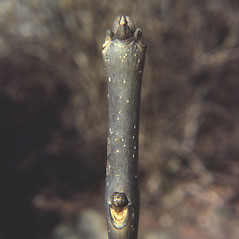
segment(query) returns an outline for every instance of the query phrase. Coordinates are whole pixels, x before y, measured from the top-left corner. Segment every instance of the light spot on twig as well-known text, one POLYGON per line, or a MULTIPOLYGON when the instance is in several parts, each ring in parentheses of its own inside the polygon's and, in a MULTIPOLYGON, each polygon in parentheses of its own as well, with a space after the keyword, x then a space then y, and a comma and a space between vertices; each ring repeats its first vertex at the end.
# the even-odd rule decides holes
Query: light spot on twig
POLYGON ((106 175, 108 176, 109 175, 110 167, 109 163, 107 163, 106 170, 106 175))
POLYGON ((126 84, 126 80, 123 80, 123 84, 126 84))
POLYGON ((108 81, 111 82, 111 78, 109 76, 108 81))
POLYGON ((129 100, 126 100, 127 105, 129 102, 129 100))

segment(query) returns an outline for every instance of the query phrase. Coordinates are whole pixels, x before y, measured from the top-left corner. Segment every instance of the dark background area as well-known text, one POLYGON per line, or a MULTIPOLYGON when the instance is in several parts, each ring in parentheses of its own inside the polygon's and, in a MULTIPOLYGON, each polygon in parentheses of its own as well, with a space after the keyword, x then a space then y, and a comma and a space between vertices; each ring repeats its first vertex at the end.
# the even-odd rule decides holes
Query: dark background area
POLYGON ((139 164, 141 199, 139 239, 225 239, 237 239, 239 232, 239 189, 238 185, 239 169, 239 78, 239 0, 186 0, 145 1, 87 0, 17 0, 0 0, 0 7, 0 216, 0 239, 78 239, 106 238, 106 225, 104 215, 104 186, 106 155, 107 121, 107 104, 106 79, 101 52, 101 47, 104 41, 106 29, 110 28, 116 16, 124 14, 130 15, 136 25, 142 29, 147 48, 147 57, 143 79, 140 130, 139 164))

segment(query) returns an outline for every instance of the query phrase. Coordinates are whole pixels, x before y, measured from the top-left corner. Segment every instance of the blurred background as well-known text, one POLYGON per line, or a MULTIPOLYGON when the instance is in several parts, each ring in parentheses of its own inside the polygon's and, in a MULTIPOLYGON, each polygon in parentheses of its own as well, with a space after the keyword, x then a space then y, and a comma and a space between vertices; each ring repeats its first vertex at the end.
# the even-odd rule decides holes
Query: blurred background
POLYGON ((142 97, 140 127, 139 171, 140 179, 141 201, 139 239, 237 239, 239 234, 239 81, 239 0, 185 0, 130 0, 126 1, 106 0, 0 0, 0 220, 0 239, 100 239, 107 238, 104 210, 104 189, 106 154, 107 122, 107 106, 106 77, 101 52, 101 47, 104 41, 106 29, 110 28, 116 16, 124 14, 131 16, 137 27, 142 28, 144 39, 148 47, 142 87, 142 97))

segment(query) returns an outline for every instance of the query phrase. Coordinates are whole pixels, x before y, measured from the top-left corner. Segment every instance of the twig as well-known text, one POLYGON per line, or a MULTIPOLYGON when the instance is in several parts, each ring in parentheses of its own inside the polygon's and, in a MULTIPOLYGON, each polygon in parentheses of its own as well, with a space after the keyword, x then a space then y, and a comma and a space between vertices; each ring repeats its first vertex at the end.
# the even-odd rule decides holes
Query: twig
POLYGON ((146 47, 142 40, 141 30, 135 26, 129 16, 118 16, 113 25, 112 31, 108 30, 102 52, 108 79, 108 135, 107 156, 106 179, 105 205, 109 239, 136 239, 138 228, 139 206, 138 173, 138 143, 140 94, 142 76, 144 65, 146 47))

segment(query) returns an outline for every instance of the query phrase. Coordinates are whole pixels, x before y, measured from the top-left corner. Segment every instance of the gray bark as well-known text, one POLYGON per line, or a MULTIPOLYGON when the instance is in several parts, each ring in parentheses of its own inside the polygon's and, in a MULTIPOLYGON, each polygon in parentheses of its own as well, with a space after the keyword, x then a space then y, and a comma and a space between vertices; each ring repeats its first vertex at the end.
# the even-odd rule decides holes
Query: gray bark
POLYGON ((109 239, 124 239, 128 238, 133 239, 137 238, 139 210, 138 168, 138 148, 139 116, 141 83, 144 64, 146 47, 142 40, 141 32, 140 28, 136 29, 131 19, 123 16, 117 17, 113 25, 112 31, 107 31, 106 39, 102 51, 108 79, 108 136, 107 155, 106 178, 105 205, 109 239))

